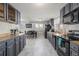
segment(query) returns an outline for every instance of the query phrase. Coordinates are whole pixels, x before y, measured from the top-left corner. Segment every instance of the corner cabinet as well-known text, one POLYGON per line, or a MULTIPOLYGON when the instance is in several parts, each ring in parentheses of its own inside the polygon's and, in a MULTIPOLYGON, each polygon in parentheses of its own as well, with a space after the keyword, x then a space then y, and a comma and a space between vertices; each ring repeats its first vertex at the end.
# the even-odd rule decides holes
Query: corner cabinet
POLYGON ((5 22, 17 24, 20 23, 20 19, 21 15, 20 17, 20 12, 11 5, 7 3, 0 3, 0 21, 4 21, 2 22, 6 21, 5 22))

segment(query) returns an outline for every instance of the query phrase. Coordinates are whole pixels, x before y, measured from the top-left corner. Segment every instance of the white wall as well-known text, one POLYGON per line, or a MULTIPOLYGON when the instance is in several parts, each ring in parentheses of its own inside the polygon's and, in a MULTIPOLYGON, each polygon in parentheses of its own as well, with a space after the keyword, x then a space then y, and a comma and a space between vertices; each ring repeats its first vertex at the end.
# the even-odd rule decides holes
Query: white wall
POLYGON ((67 33, 69 30, 79 30, 79 24, 69 25, 64 24, 64 29, 67 33))
POLYGON ((14 24, 3 22, 0 21, 0 34, 5 33, 11 32, 10 31, 10 29, 15 28, 16 28, 16 25, 14 24))
POLYGON ((33 29, 37 31, 44 31, 45 28, 44 23, 32 23, 33 25, 33 29))
POLYGON ((35 30, 41 32, 39 31, 44 31, 45 29, 45 23, 41 22, 42 23, 37 22, 33 22, 35 23, 32 23, 32 28, 26 28, 26 31, 31 30, 35 30), (40 24, 44 25, 41 27, 40 24))
POLYGON ((70 30, 79 30, 79 24, 75 24, 71 25, 60 23, 60 17, 59 17, 55 19, 54 22, 54 27, 55 31, 60 31, 60 29, 61 29, 66 32, 68 32, 70 30), (62 26, 63 27, 60 26, 61 24, 62 26))
POLYGON ((55 31, 59 31, 60 23, 60 17, 58 17, 54 19, 54 29, 55 31))

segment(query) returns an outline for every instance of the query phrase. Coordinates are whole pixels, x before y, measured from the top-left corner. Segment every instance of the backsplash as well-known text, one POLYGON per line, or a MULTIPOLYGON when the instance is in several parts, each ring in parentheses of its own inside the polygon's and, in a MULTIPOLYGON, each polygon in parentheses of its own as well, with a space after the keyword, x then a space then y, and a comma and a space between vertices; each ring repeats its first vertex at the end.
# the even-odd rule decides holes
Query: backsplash
POLYGON ((64 31, 65 29, 67 33, 69 30, 79 30, 79 24, 68 25, 64 24, 64 31))
POLYGON ((0 34, 5 33, 11 32, 10 31, 10 29, 12 29, 16 28, 16 25, 14 24, 12 24, 4 22, 0 22, 0 34))
MULTIPOLYGON (((68 32, 70 30, 79 30, 79 24, 69 24, 71 25, 67 24, 62 24, 63 26, 62 25, 62 30, 68 32)), ((61 20, 60 22, 60 17, 56 19, 55 18, 54 24, 54 28, 56 31, 60 31, 60 24, 61 20)))

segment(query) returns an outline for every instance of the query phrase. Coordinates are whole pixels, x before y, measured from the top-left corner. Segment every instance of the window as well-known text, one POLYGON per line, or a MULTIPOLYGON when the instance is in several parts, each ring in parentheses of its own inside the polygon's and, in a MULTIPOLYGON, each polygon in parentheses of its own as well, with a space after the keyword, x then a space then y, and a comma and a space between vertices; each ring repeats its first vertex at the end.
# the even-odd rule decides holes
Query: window
POLYGON ((39 28, 43 28, 43 24, 35 24, 35 27, 41 29, 39 28))

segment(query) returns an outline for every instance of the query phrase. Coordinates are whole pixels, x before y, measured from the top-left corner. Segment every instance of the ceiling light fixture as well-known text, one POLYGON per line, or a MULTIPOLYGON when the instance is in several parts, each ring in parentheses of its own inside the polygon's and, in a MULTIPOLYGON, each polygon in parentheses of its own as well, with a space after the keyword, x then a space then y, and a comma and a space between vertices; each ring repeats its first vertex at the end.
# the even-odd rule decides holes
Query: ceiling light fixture
POLYGON ((45 4, 41 3, 36 3, 37 6, 43 6, 45 4))

